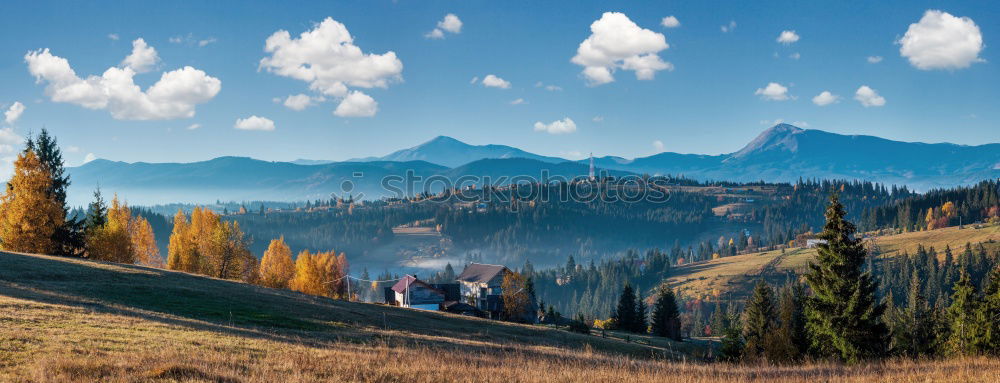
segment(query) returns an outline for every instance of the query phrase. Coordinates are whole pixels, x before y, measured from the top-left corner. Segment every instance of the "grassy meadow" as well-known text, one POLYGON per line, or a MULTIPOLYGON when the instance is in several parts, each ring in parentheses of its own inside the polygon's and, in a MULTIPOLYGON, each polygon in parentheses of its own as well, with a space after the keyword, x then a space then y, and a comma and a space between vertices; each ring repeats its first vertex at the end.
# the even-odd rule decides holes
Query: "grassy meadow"
MULTIPOLYGON (((917 362, 899 359, 871 365, 851 366, 817 363, 800 366, 745 366, 699 362, 709 351, 706 341, 674 342, 650 336, 622 336, 616 333, 583 335, 543 326, 516 325, 448 314, 334 300, 166 270, 77 259, 0 252, 0 382, 404 382, 567 382, 576 381, 631 382, 663 381, 680 382, 857 382, 996 381, 1000 368, 999 360, 982 358, 917 362)), ((702 283, 728 276, 731 284, 740 279, 739 273, 767 272, 795 259, 809 257, 807 249, 726 258, 691 267, 687 283, 702 283)))

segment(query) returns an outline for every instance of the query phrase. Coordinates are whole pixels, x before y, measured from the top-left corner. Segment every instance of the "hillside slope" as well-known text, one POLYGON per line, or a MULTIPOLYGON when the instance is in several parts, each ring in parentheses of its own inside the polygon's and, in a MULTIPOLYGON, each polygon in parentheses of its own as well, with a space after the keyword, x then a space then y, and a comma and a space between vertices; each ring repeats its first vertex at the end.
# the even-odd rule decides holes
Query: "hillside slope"
MULTIPOLYGON (((805 271, 809 262, 816 257, 816 249, 792 248, 783 253, 779 250, 745 254, 679 266, 673 270, 669 282, 683 295, 690 297, 700 297, 717 296, 727 299, 743 299, 748 292, 752 291, 752 286, 761 278, 780 284, 790 277, 805 271)), ((968 243, 988 243, 988 247, 1000 247, 1000 225, 993 225, 976 228, 970 225, 964 228, 952 227, 934 230, 913 232, 877 237, 876 242, 882 257, 894 257, 905 253, 914 254, 918 245, 935 248, 940 251, 949 246, 953 249, 961 249, 968 243)))

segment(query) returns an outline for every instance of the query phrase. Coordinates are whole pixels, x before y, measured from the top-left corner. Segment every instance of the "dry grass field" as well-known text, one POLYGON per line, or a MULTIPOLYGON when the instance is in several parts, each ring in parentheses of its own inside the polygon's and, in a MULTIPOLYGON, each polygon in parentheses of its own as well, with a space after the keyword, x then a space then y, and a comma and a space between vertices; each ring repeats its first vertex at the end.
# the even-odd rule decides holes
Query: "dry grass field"
POLYGON ((972 359, 917 363, 906 360, 852 367, 823 364, 789 367, 706 364, 676 358, 670 351, 691 351, 690 344, 658 340, 649 346, 535 326, 513 325, 451 315, 332 300, 169 271, 46 256, 0 253, 0 382, 536 382, 723 382, 859 382, 994 381, 1000 372, 1000 360, 972 359))

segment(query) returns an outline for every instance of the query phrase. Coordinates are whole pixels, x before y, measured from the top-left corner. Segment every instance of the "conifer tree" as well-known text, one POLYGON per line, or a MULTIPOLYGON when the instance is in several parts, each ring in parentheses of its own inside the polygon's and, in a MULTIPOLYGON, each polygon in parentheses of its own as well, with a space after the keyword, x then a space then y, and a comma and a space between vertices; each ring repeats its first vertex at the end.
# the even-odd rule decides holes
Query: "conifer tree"
POLYGON ((100 188, 99 187, 94 190, 94 201, 89 204, 86 217, 84 223, 86 230, 92 230, 103 226, 107 220, 107 206, 102 196, 100 188))
POLYGON ((775 327, 776 311, 772 289, 765 281, 761 280, 756 285, 751 297, 746 304, 743 321, 743 338, 745 342, 744 357, 754 359, 765 357, 770 345, 772 334, 775 327))
POLYGON ((138 216, 133 216, 129 225, 129 233, 131 238, 133 251, 135 252, 134 258, 137 263, 149 266, 163 268, 163 261, 156 243, 155 236, 151 225, 144 217, 138 216))
POLYGON ((186 215, 180 209, 174 216, 172 233, 169 239, 168 252, 168 269, 189 272, 199 272, 201 268, 201 260, 192 237, 192 229, 189 221, 186 215))
POLYGON ((806 305, 807 330, 810 337, 810 347, 815 356, 830 357, 851 363, 883 356, 887 345, 887 328, 881 319, 885 306, 877 301, 875 295, 877 286, 870 273, 862 271, 867 253, 861 241, 855 237, 855 226, 844 218, 846 213, 836 194, 832 194, 825 214, 826 222, 819 237, 827 242, 818 245, 817 263, 810 262, 806 278, 813 293, 806 305))
POLYGON ((649 325, 648 320, 648 308, 646 303, 640 292, 637 296, 637 300, 635 318, 635 323, 632 332, 644 334, 648 332, 649 325))
POLYGON ((947 352, 952 355, 976 355, 983 349, 983 334, 982 323, 977 314, 980 310, 979 294, 968 273, 963 271, 954 288, 951 305, 948 309, 948 314, 950 333, 946 346, 947 352))
POLYGON ((623 289, 616 307, 613 312, 612 317, 615 321, 616 327, 621 330, 631 331, 635 328, 636 320, 635 316, 636 312, 636 298, 633 290, 630 284, 626 283, 623 289))
POLYGON ((85 242, 82 223, 73 218, 68 218, 69 208, 66 202, 67 190, 70 184, 69 175, 65 174, 63 159, 55 137, 50 135, 47 130, 43 128, 37 138, 29 138, 26 143, 25 151, 31 151, 35 153, 39 161, 48 169, 52 182, 48 190, 49 194, 62 209, 62 223, 52 234, 52 240, 56 246, 53 251, 60 255, 81 255, 84 248, 85 242))
POLYGON ((808 340, 805 328, 805 319, 804 308, 805 294, 804 287, 796 282, 781 289, 778 306, 778 325, 773 353, 769 359, 779 362, 789 362, 799 360, 808 351, 808 340))
POLYGON ((295 273, 288 286, 292 290, 313 295, 325 295, 326 291, 323 285, 322 273, 320 267, 314 259, 313 255, 307 250, 302 250, 295 259, 295 273))
POLYGON ((283 236, 277 239, 273 239, 264 253, 260 265, 260 281, 263 286, 274 288, 288 288, 288 284, 295 272, 295 268, 292 259, 292 253, 283 236))
POLYGON ((680 324, 679 312, 674 292, 665 284, 661 284, 657 292, 657 297, 653 308, 651 328, 653 334, 658 336, 665 337, 678 341, 681 341, 680 330, 680 324))
POLYGON ((919 278, 914 274, 911 279, 908 295, 907 308, 901 312, 901 326, 899 333, 893 333, 898 352, 908 356, 915 357, 932 354, 935 345, 936 337, 933 316, 926 299, 921 290, 921 284, 919 278))
POLYGON ((136 253, 129 230, 132 218, 131 211, 127 205, 119 201, 116 194, 108 210, 106 223, 89 231, 86 242, 87 257, 98 260, 121 263, 134 264, 137 260, 136 253))
POLYGON ((984 329, 983 343, 987 352, 993 355, 1000 355, 1000 265, 996 265, 990 272, 986 286, 984 288, 984 300, 981 308, 982 312, 981 316, 985 324, 984 329))
POLYGON ((65 214, 62 207, 49 191, 53 182, 48 167, 41 163, 33 151, 27 150, 18 156, 14 164, 14 174, 8 182, 6 191, 0 199, 0 239, 3 250, 32 253, 51 254, 59 251, 60 244, 54 241, 56 230, 63 226, 65 214))

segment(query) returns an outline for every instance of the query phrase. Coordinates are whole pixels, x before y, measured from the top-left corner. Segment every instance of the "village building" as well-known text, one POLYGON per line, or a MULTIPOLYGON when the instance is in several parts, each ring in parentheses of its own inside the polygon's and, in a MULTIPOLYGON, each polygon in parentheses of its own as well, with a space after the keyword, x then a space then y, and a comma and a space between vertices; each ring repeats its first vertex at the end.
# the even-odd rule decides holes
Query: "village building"
POLYGON ((461 304, 460 285, 456 283, 427 283, 412 275, 407 275, 394 285, 385 289, 385 303, 402 307, 434 311, 446 311, 460 314, 477 316, 480 314, 476 308, 466 304, 461 304))
POLYGON ((456 279, 461 287, 461 296, 465 298, 467 303, 471 304, 491 319, 500 319, 500 315, 503 310, 502 303, 502 285, 505 274, 512 272, 507 267, 500 265, 495 265, 472 263, 465 267, 463 271, 456 279))

